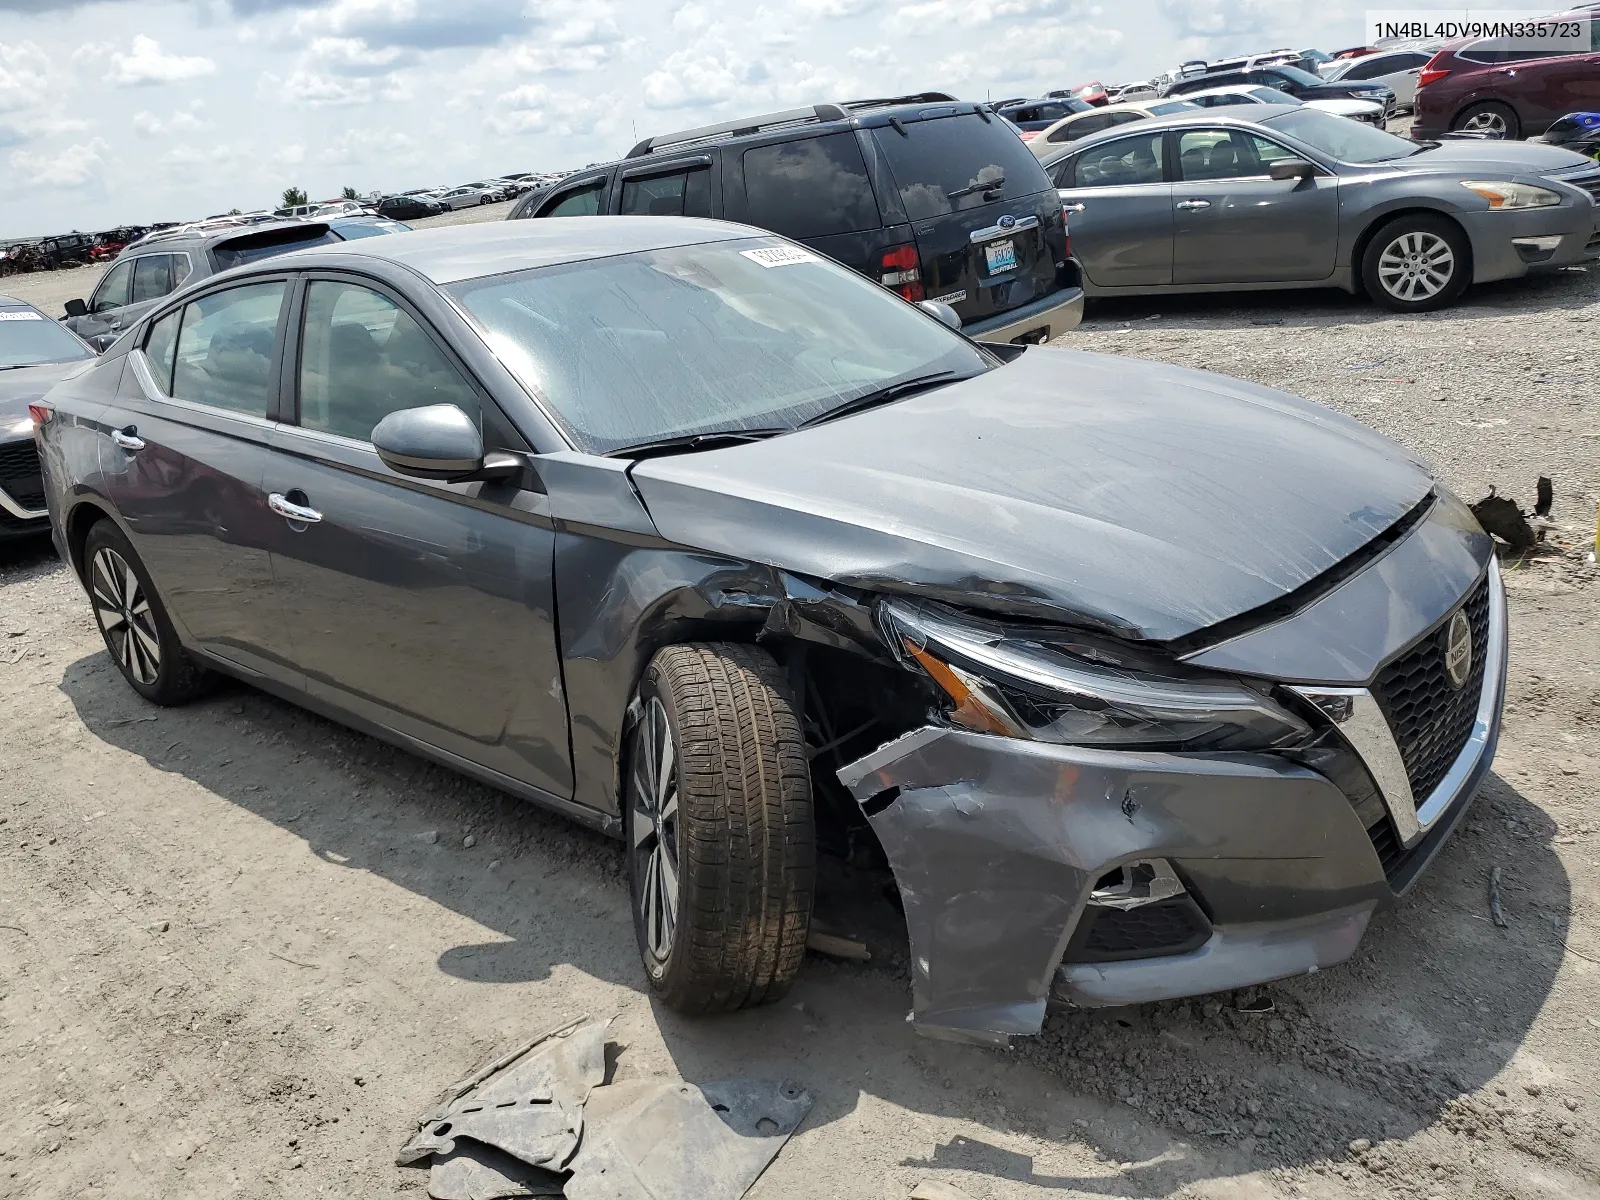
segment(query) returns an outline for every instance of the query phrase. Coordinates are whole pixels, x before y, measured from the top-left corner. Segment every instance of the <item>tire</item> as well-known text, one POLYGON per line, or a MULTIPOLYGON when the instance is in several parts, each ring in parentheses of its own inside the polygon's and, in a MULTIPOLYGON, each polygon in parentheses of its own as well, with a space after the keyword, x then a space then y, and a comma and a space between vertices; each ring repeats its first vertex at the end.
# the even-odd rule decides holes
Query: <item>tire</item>
POLYGON ((1452 131, 1473 131, 1497 134, 1501 140, 1518 140, 1521 135, 1520 121, 1514 109, 1503 103, 1488 101, 1471 105, 1457 114, 1451 125, 1452 131))
POLYGON ((1361 280, 1369 297, 1381 306, 1397 312, 1421 312, 1443 308, 1455 302, 1470 282, 1472 271, 1469 240, 1457 224, 1445 218, 1421 213, 1398 217, 1379 228, 1366 244, 1360 265, 1361 280))
POLYGON ((165 706, 185 704, 202 693, 209 681, 206 671, 184 650, 159 595, 155 592, 144 565, 121 530, 109 518, 92 525, 85 540, 83 559, 92 609, 108 651, 129 685, 148 701, 165 706))
POLYGON ((732 643, 667 646, 654 656, 639 687, 639 716, 630 732, 624 766, 623 809, 632 910, 640 954, 652 990, 668 1008, 687 1015, 726 1012, 779 1000, 787 991, 803 962, 812 909, 815 877, 815 821, 802 734, 781 671, 769 654, 755 647, 732 643))

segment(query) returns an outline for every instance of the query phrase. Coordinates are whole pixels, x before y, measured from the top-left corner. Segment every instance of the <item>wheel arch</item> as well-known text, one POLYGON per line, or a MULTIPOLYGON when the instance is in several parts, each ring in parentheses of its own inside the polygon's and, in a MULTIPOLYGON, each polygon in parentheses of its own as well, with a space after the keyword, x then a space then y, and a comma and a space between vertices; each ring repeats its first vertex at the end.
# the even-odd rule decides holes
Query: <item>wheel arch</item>
POLYGON ((110 504, 94 493, 87 493, 75 499, 63 518, 63 529, 69 563, 81 583, 87 586, 86 565, 84 561, 84 550, 91 527, 103 520, 113 521, 125 536, 128 532, 110 504))
POLYGON ((1397 219, 1409 216, 1426 216, 1448 220, 1459 230, 1467 246, 1467 269, 1469 282, 1474 268, 1472 237, 1470 232, 1450 210, 1441 206, 1408 202, 1372 215, 1355 240, 1349 262, 1352 278, 1358 287, 1362 287, 1362 263, 1368 248, 1378 232, 1397 219))

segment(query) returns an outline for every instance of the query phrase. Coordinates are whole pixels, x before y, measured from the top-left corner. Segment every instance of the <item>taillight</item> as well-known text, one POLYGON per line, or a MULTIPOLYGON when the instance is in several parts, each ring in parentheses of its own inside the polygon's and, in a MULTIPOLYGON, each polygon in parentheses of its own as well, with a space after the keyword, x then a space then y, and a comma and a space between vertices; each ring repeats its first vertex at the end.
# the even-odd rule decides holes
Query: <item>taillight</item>
POLYGON ((1445 55, 1442 51, 1433 57, 1420 71, 1417 82, 1417 88, 1421 88, 1445 78, 1450 74, 1449 68, 1436 66, 1445 55))
POLYGON ((907 245, 883 251, 880 266, 882 284, 909 301, 922 301, 926 296, 921 278, 918 253, 915 246, 907 245))
POLYGON ((27 406, 29 415, 35 427, 42 426, 50 421, 54 415, 54 410, 51 406, 41 403, 31 403, 27 406))

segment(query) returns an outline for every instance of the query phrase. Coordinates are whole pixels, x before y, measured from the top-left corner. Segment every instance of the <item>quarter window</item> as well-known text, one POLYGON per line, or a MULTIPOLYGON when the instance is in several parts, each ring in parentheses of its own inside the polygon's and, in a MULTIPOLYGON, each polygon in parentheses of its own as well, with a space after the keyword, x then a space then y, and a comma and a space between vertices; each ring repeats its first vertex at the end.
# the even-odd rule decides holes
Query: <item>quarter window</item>
POLYGON ((602 179, 570 190, 559 195, 550 206, 539 213, 540 217, 553 217, 595 215, 599 213, 601 200, 606 184, 606 180, 602 179))
POLYGON ((93 295, 89 307, 91 312, 97 313, 117 309, 127 305, 133 266, 133 260, 116 263, 106 275, 93 295))
POLYGON ((481 407, 476 393, 423 328, 392 300, 364 286, 330 281, 312 281, 307 291, 299 377, 299 421, 303 427, 369 442, 373 428, 391 412, 436 404, 455 404, 481 425, 481 407))
POLYGON ((620 212, 625 215, 663 215, 697 217, 711 217, 710 171, 707 166, 689 171, 624 180, 620 212))
POLYGON ((277 325, 285 289, 283 281, 247 285, 208 295, 185 306, 178 338, 172 392, 178 398, 244 414, 265 417, 273 388, 273 362, 277 325))
POLYGON ((145 343, 145 354, 154 377, 163 393, 171 395, 174 362, 179 324, 182 313, 181 309, 169 314, 153 324, 145 343))
POLYGON ((798 240, 877 228, 882 223, 860 148, 853 133, 840 133, 752 148, 742 156, 750 221, 767 229, 798 240))

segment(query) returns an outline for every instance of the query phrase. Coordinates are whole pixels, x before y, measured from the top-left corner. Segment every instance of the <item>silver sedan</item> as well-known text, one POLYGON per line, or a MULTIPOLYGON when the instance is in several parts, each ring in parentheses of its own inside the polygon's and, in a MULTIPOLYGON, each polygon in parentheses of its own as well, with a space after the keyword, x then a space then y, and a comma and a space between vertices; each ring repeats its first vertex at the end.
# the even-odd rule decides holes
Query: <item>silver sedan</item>
POLYGON ((1059 190, 1087 296, 1331 286, 1366 295, 1393 311, 1421 311, 1443 307, 1457 300, 1469 284, 1511 278, 1600 256, 1600 165, 1577 154, 1545 145, 1496 141, 1412 142, 1357 122, 1296 106, 1257 106, 1248 113, 1213 111, 1154 119, 1074 143, 1043 161, 1059 190))

